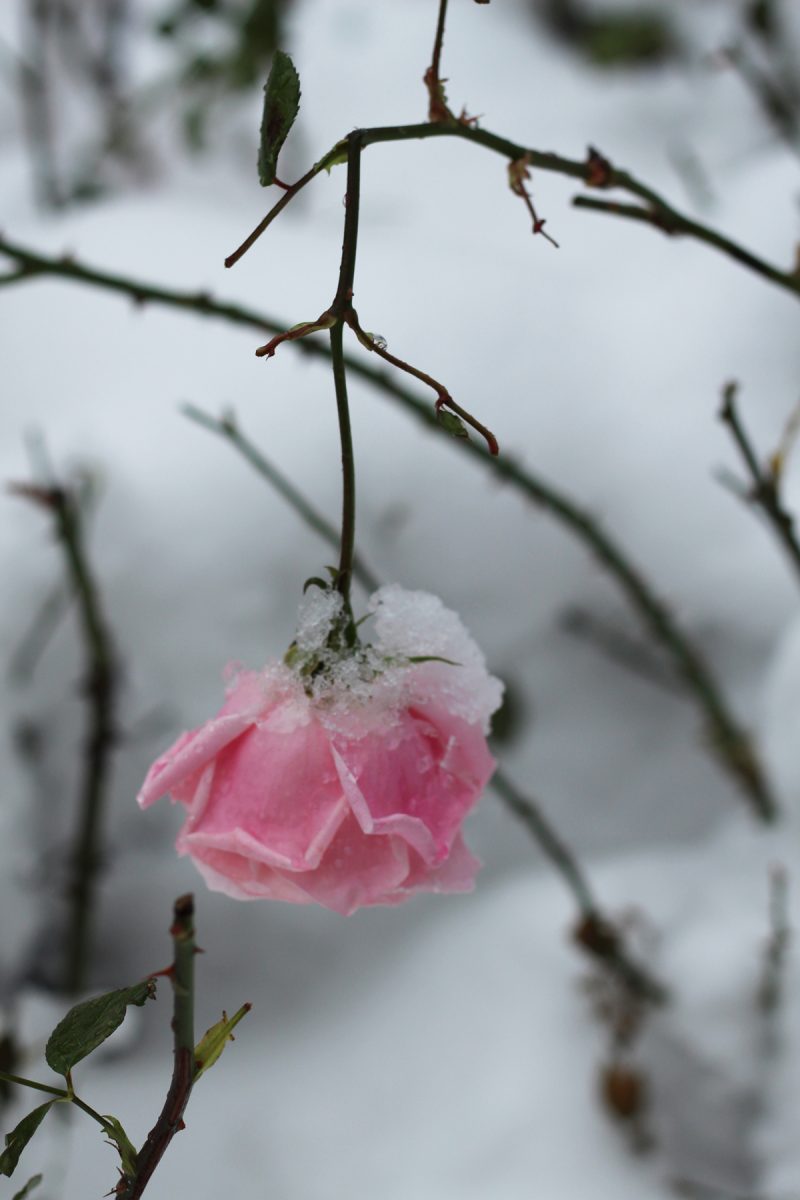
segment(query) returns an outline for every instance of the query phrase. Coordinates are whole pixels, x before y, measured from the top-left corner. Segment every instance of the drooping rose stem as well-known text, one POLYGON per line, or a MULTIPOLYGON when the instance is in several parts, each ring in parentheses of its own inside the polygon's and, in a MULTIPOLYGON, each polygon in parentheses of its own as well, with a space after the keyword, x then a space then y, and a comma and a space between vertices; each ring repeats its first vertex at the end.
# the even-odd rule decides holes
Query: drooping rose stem
POLYGON ((330 329, 331 354, 340 434, 343 481, 343 491, 340 557, 336 580, 336 587, 349 609, 355 545, 355 468, 343 348, 343 327, 352 306, 353 289, 359 222, 361 140, 357 131, 348 135, 346 210, 338 286, 330 311, 335 320, 330 329))

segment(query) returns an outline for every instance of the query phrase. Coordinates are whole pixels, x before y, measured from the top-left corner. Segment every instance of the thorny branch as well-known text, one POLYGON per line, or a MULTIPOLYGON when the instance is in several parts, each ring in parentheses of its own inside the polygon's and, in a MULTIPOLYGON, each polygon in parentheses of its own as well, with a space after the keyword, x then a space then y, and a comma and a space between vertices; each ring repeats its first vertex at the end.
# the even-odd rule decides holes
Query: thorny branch
MULTIPOLYGON (((712 753, 742 788, 756 815, 767 822, 775 818, 776 807, 749 736, 737 723, 709 667, 663 601, 628 555, 591 515, 550 482, 506 456, 493 456, 482 445, 469 439, 447 439, 558 520, 593 554, 616 582, 652 640, 666 652, 678 676, 701 713, 712 753)), ((72 258, 47 257, 0 237, 0 252, 26 268, 30 279, 53 276, 110 290, 129 296, 139 304, 149 301, 265 331, 280 332, 287 324, 243 306, 214 300, 208 293, 189 292, 163 287, 83 266, 72 258)), ((417 416, 428 428, 440 433, 435 415, 426 403, 391 377, 350 356, 344 356, 348 372, 364 380, 417 416)), ((308 337, 297 343, 299 351, 318 360, 331 362, 328 348, 308 337)))

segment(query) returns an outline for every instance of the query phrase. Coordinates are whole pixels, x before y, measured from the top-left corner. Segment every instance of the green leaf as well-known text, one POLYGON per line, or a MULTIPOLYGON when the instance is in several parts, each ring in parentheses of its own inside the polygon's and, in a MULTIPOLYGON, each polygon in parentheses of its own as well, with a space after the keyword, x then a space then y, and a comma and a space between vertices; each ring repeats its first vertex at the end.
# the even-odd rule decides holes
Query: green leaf
POLYGON ((72 1008, 53 1031, 45 1047, 45 1055, 48 1065, 57 1073, 66 1076, 75 1064, 92 1052, 114 1032, 124 1020, 128 1005, 142 1006, 148 999, 155 997, 156 984, 154 979, 149 978, 130 987, 120 989, 80 1003, 72 1008))
POLYGON ((218 1060, 229 1040, 233 1040, 232 1031, 251 1008, 250 1004, 246 1003, 230 1018, 223 1012, 223 1018, 208 1030, 197 1045, 194 1052, 196 1072, 195 1081, 218 1060))
POLYGON ((12 1200, 23 1200, 27 1196, 41 1183, 43 1176, 40 1174, 36 1174, 30 1178, 23 1188, 20 1191, 16 1192, 12 1200))
POLYGON ((279 49, 274 56, 269 76, 266 84, 258 161, 258 173, 262 186, 269 186, 274 182, 278 156, 285 140, 298 114, 300 101, 300 86, 299 77, 290 57, 279 49))
POLYGON ((429 662, 438 662, 454 666, 459 666, 462 664, 444 657, 433 655, 422 655, 420 656, 411 656, 406 659, 407 663, 417 664, 429 662))
POLYGON ((463 422, 457 415, 450 412, 443 408, 439 408, 436 412, 436 418, 439 425, 448 433, 452 436, 462 439, 468 439, 468 432, 463 422))
POLYGON ((106 1135, 114 1145, 119 1153, 124 1175, 130 1178, 136 1175, 137 1165, 137 1151, 129 1139, 119 1120, 113 1116, 105 1114, 102 1118, 106 1124, 106 1135))
POLYGON ((56 1100, 51 1100, 33 1110, 22 1119, 12 1132, 6 1135, 5 1140, 6 1144, 5 1149, 0 1156, 0 1173, 9 1177, 13 1174, 24 1149, 35 1133, 45 1116, 56 1100))

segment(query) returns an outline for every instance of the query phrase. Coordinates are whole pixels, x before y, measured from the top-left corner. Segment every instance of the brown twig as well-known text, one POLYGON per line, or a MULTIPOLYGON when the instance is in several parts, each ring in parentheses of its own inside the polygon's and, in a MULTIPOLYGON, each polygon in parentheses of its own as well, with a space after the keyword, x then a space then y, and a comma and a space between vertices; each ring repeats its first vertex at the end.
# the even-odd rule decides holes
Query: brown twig
POLYGON ((362 345, 402 371, 413 376, 434 390, 438 397, 434 408, 437 413, 443 406, 455 413, 467 424, 478 432, 484 439, 492 456, 499 455, 499 447, 495 435, 484 425, 462 407, 454 401, 448 390, 439 382, 428 374, 390 353, 384 344, 364 331, 358 321, 357 314, 351 305, 345 317, 346 321, 353 329, 362 345))
POLYGON ((737 384, 732 382, 726 385, 723 391, 723 400, 719 415, 721 419, 728 427, 750 476, 752 488, 742 492, 742 498, 760 508, 776 535, 796 576, 800 577, 800 542, 796 533, 794 517, 783 505, 780 494, 780 471, 765 471, 759 463, 756 453, 739 417, 736 405, 737 384))

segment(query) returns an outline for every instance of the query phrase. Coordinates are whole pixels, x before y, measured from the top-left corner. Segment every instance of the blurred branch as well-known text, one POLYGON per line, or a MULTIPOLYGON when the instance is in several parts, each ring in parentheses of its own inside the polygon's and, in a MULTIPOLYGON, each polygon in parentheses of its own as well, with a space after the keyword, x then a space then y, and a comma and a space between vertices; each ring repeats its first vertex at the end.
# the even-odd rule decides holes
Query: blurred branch
POLYGON ((765 948, 762 973, 757 994, 757 1004, 766 1017, 773 1017, 779 1009, 785 992, 786 963, 792 939, 792 932, 789 917, 789 883, 786 868, 776 864, 769 872, 769 918, 770 930, 765 948))
MULTIPOLYGON (((765 822, 774 819, 777 810, 750 739, 733 716, 711 670, 640 570, 601 525, 562 491, 505 455, 493 456, 485 446, 465 438, 449 438, 450 444, 459 448, 557 519, 593 554, 618 585, 652 640, 666 652, 683 684, 703 716, 710 749, 743 790, 755 814, 765 822)), ((58 277, 122 293, 139 303, 150 301, 274 333, 284 332, 287 324, 242 306, 216 301, 206 292, 187 292, 161 287, 83 266, 71 258, 47 257, 0 237, 0 252, 27 269, 29 278, 58 277)), ((351 356, 345 356, 347 370, 386 394, 437 433, 442 433, 434 410, 395 379, 351 356)), ((307 336, 296 343, 299 352, 328 363, 331 353, 325 345, 307 336)))
POLYGON ((587 609, 575 606, 564 611, 559 620, 559 627, 572 636, 580 638, 597 648, 615 663, 648 682, 673 694, 678 690, 678 684, 673 675, 669 673, 662 659, 653 653, 651 647, 642 643, 624 630, 617 628, 609 621, 597 616, 587 609))
POLYGON ((795 574, 800 578, 800 547, 793 517, 783 505, 780 494, 780 470, 782 462, 777 462, 775 470, 765 470, 761 467, 749 437, 740 420, 736 406, 737 383, 730 382, 723 390, 723 401, 719 416, 728 427, 752 481, 752 489, 735 489, 743 501, 759 507, 774 530, 795 574))
MULTIPOLYGON (((327 519, 312 506, 287 477, 283 475, 241 431, 233 413, 228 411, 219 420, 194 405, 184 404, 181 410, 190 420, 229 441, 242 455, 271 485, 306 523, 336 551, 339 546, 339 532, 327 519)), ((353 574, 368 594, 380 588, 380 583, 356 552, 353 559, 353 574)))
POLYGON ((636 997, 654 1004, 663 1004, 668 998, 667 989, 629 956, 619 929, 601 910, 592 893, 589 883, 572 853, 546 819, 540 807, 530 796, 519 791, 505 772, 498 768, 492 777, 491 785, 506 805, 526 826, 575 897, 581 916, 574 932, 574 940, 592 959, 602 966, 636 997))
POLYGON ((63 201, 55 156, 55 137, 51 93, 48 81, 47 48, 50 28, 56 13, 52 0, 29 0, 24 6, 24 34, 26 43, 24 54, 18 65, 19 88, 23 112, 23 121, 33 168, 36 198, 43 207, 58 208, 63 201))
POLYGON ((80 503, 75 491, 59 485, 15 484, 10 491, 39 505, 51 516, 56 536, 65 558, 70 590, 74 595, 83 637, 85 662, 84 688, 88 711, 88 727, 85 739, 79 813, 72 848, 68 856, 69 872, 67 899, 70 909, 61 986, 69 993, 78 993, 84 986, 89 965, 95 889, 101 862, 101 827, 109 780, 111 756, 115 740, 115 714, 118 677, 117 666, 97 587, 87 556, 80 503))
POLYGON ((9 672, 12 677, 18 680, 24 680, 30 677, 40 656, 64 615, 69 611, 74 594, 71 588, 58 584, 45 598, 35 615, 27 632, 21 640, 10 662, 9 672))

